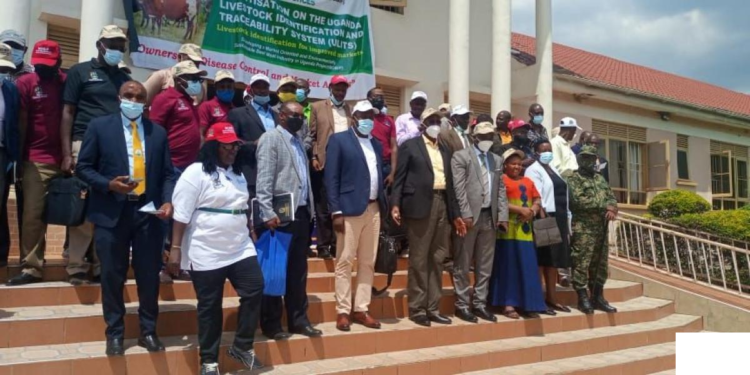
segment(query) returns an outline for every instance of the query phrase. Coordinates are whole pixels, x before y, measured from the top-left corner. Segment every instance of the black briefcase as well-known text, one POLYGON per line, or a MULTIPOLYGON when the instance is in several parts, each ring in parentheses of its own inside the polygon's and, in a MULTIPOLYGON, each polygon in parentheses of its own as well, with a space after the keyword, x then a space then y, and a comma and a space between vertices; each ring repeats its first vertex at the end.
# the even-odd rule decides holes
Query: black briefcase
POLYGON ((372 294, 376 296, 385 292, 390 286, 392 282, 393 274, 397 271, 397 267, 399 248, 399 241, 395 238, 386 234, 384 231, 381 231, 379 238, 376 260, 375 259, 374 270, 377 273, 387 274, 387 285, 383 288, 379 290, 372 286, 372 294))
POLYGON ((78 226, 84 223, 89 192, 88 185, 76 177, 61 177, 51 180, 49 185, 44 219, 47 224, 66 226, 78 226))

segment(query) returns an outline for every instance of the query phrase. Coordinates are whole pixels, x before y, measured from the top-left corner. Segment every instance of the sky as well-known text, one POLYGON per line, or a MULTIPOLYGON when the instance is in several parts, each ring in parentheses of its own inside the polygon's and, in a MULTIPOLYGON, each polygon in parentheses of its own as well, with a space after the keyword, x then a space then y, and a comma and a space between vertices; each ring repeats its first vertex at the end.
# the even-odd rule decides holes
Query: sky
MULTIPOLYGON (((711 83, 723 87, 750 94, 750 21, 750 1, 744 0, 552 0, 553 12, 553 42, 562 44, 675 74, 711 83)), ((535 0, 512 0, 513 11, 512 26, 513 31, 533 36, 535 32, 535 0)))

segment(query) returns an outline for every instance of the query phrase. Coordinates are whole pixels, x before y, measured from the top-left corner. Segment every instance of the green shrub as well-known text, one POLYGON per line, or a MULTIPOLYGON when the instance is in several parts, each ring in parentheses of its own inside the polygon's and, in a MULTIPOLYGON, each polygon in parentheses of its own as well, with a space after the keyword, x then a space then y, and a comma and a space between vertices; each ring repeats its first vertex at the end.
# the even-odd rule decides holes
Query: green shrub
POLYGON ((711 207, 709 203, 696 193, 683 190, 672 190, 657 195, 652 199, 648 207, 649 213, 657 218, 664 219, 668 219, 677 217, 688 214, 697 214, 709 211, 711 207))
POLYGON ((694 229, 737 240, 750 241, 750 209, 738 209, 740 210, 717 211, 713 211, 700 214, 688 214, 668 220, 672 223, 688 228, 694 229))
POLYGON ((741 210, 746 211, 750 211, 750 205, 747 205, 743 206, 740 208, 738 209, 741 210))

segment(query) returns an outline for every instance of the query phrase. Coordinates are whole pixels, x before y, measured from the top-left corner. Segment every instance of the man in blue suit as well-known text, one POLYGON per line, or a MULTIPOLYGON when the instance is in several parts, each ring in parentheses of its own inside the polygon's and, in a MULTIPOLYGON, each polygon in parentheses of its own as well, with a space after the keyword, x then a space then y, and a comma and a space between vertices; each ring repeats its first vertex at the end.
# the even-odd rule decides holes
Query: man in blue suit
POLYGON ((140 336, 137 344, 152 352, 165 350, 155 333, 158 310, 159 275, 164 226, 161 221, 172 217, 171 197, 177 178, 172 165, 165 130, 141 116, 148 94, 140 82, 131 81, 123 84, 119 92, 121 104, 119 114, 100 117, 91 121, 85 134, 76 168, 76 175, 91 186, 88 208, 88 220, 94 224, 95 247, 101 262, 101 279, 103 314, 106 324, 107 356, 120 356, 124 354, 124 320, 125 310, 123 294, 132 249, 132 264, 135 274, 139 299, 140 336), (141 213, 140 208, 152 202, 159 210, 141 213))
POLYGON ((353 108, 352 115, 355 121, 350 121, 350 130, 333 134, 328 142, 325 169, 325 181, 329 208, 333 218, 333 228, 337 236, 335 280, 335 295, 337 307, 337 329, 348 332, 352 322, 376 329, 380 328, 380 323, 368 314, 379 237, 381 212, 387 212, 382 173, 382 146, 378 140, 370 136, 374 124, 373 119, 378 110, 372 107, 370 101, 361 101, 353 108), (355 302, 352 306, 351 295, 352 264, 355 258, 358 262, 355 302))

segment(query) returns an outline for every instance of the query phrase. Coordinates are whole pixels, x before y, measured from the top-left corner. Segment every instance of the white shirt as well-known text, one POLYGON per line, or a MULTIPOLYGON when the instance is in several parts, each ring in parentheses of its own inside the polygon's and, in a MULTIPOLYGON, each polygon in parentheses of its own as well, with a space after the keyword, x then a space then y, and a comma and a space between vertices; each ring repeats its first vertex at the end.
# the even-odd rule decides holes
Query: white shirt
POLYGON ((174 209, 174 220, 188 224, 182 242, 182 257, 181 268, 186 270, 207 271, 225 267, 257 254, 249 233, 247 216, 243 214, 238 215, 201 211, 197 208, 236 209, 248 209, 249 196, 246 179, 241 175, 233 174, 231 166, 228 171, 221 168, 211 175, 203 172, 201 163, 194 163, 185 170, 178 181, 174 190, 172 202, 174 209))
MULTIPOLYGON (((129 173, 131 177, 134 175, 134 160, 133 137, 132 127, 130 124, 131 120, 121 114, 121 118, 123 123, 124 133, 126 144, 126 148, 128 155, 129 169, 129 173)), ((145 142, 145 134, 141 116, 138 119, 134 120, 137 124, 139 138, 141 143, 141 147, 140 151, 143 155, 144 165, 146 165, 145 142)))
POLYGON ((465 135, 465 133, 461 133, 456 126, 453 129, 458 136, 462 143, 464 149, 468 147, 467 141, 467 137, 465 135))
MULTIPOLYGON (((541 197, 542 202, 542 206, 546 212, 551 213, 556 212, 555 196, 554 185, 552 179, 549 174, 539 161, 536 161, 525 170, 525 177, 529 178, 534 184, 541 197)), ((552 171, 558 175, 562 180, 562 178, 556 169, 552 167, 552 171)), ((569 209, 568 210, 568 217, 571 216, 569 209)))
POLYGON ((368 168, 370 177, 370 190, 369 199, 373 200, 377 199, 378 195, 378 190, 379 184, 378 179, 377 164, 377 160, 375 152, 371 142, 371 137, 364 138, 357 136, 357 138, 364 153, 368 168))
POLYGON ((334 133, 339 133, 345 131, 349 129, 349 121, 346 115, 346 112, 343 105, 340 108, 332 104, 332 108, 334 124, 334 133))
POLYGON ((557 134, 550 142, 552 147, 553 159, 550 164, 555 169, 562 175, 565 176, 577 170, 578 168, 577 159, 575 154, 572 150, 570 144, 561 136, 557 134))

